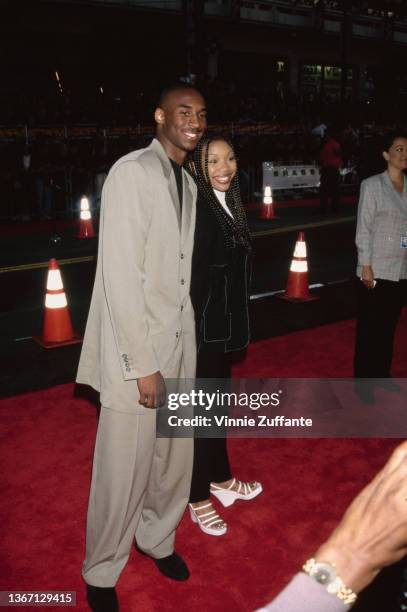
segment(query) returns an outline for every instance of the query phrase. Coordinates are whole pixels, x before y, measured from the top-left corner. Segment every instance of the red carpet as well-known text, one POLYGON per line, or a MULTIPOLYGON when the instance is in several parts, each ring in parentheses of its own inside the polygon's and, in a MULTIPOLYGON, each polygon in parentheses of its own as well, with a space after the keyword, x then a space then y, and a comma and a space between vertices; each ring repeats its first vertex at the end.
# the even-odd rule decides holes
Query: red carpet
MULTIPOLYGON (((234 377, 293 377, 310 378, 339 377, 353 377, 352 367, 355 326, 355 320, 347 320, 339 323, 277 337, 270 340, 265 340, 250 344, 245 359, 235 364, 234 369, 234 377)), ((402 378, 407 376, 407 308, 404 308, 397 330, 392 371, 393 376, 402 378)))
MULTIPOLYGON (((161 577, 151 562, 134 551, 118 585, 123 612, 175 611, 182 607, 187 611, 253 610, 271 598, 297 569, 302 560, 312 553, 333 526, 354 494, 383 463, 395 444, 394 440, 240 440, 230 441, 231 461, 239 478, 261 480, 265 490, 260 497, 249 503, 239 502, 228 509, 222 509, 222 515, 229 524, 229 533, 220 539, 206 536, 185 516, 178 531, 177 550, 185 556, 192 573, 189 582, 178 584, 161 577)), ((72 398, 73 385, 64 385, 42 392, 32 393, 0 401, 3 423, 0 437, 2 474, 0 519, 3 533, 0 590, 72 590, 78 593, 77 611, 87 611, 80 571, 84 548, 84 529, 92 449, 96 427, 95 409, 89 402, 72 398)), ((236 366, 234 375, 263 376, 344 376, 350 374, 353 337, 353 322, 345 322, 257 343, 250 348, 246 361, 236 366)), ((405 375, 407 362, 401 351, 401 336, 407 337, 407 318, 404 314, 396 352, 397 376, 405 375)))

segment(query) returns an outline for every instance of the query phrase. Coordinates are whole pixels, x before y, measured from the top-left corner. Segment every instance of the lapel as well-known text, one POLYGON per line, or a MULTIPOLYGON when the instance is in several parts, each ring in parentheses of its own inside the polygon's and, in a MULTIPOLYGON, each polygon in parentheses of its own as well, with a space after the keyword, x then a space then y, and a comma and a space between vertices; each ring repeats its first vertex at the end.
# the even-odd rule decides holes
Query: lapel
MULTIPOLYGON (((168 181, 169 192, 177 219, 179 231, 181 229, 181 214, 180 210, 177 186, 174 172, 173 171, 171 163, 164 149, 158 140, 154 138, 148 148, 156 154, 161 163, 164 175, 168 181)), ((184 180, 184 190, 185 188, 185 178, 184 180)))
POLYGON ((182 216, 181 239, 181 247, 184 247, 188 241, 194 224, 190 222, 194 218, 193 216, 194 198, 196 194, 196 186, 191 176, 183 169, 183 199, 182 216))
POLYGON ((405 217, 407 214, 407 177, 404 178, 404 186, 403 193, 399 194, 395 189, 392 182, 390 177, 387 171, 384 171, 381 176, 389 192, 390 192, 391 200, 397 207, 402 213, 405 217))

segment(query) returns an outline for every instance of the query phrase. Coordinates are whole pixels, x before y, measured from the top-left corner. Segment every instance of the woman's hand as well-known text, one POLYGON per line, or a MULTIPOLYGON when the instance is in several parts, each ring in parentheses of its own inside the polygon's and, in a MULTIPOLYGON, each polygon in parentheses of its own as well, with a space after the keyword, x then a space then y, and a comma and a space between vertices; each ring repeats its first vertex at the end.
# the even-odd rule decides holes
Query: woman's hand
POLYGON ((362 274, 361 279, 366 288, 371 289, 373 289, 375 284, 374 280, 374 276, 372 266, 368 265, 366 265, 362 267, 362 274))
POLYGON ((317 561, 335 563, 339 575, 347 586, 357 593, 368 585, 383 568, 400 560, 407 554, 407 442, 404 442, 394 451, 386 465, 352 502, 336 529, 314 556, 317 561))

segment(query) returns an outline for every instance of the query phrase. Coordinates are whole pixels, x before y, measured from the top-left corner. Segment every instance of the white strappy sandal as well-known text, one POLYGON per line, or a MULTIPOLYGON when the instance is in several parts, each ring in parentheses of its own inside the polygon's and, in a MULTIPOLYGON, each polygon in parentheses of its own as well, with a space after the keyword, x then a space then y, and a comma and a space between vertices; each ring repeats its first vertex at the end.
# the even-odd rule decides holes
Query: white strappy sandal
POLYGON ((221 487, 214 483, 211 483, 210 488, 210 492, 226 507, 230 506, 238 499, 247 501, 253 499, 263 491, 261 484, 257 482, 249 483, 242 482, 233 477, 232 483, 226 488, 221 487), (237 490, 233 490, 236 483, 238 485, 237 490))
POLYGON ((219 516, 213 508, 212 504, 210 501, 209 503, 198 507, 199 508, 193 508, 192 504, 188 504, 190 512, 191 520, 198 525, 203 532, 209 535, 218 536, 224 535, 227 531, 227 525, 219 516), (198 510, 212 508, 210 511, 201 514, 197 514, 198 510))

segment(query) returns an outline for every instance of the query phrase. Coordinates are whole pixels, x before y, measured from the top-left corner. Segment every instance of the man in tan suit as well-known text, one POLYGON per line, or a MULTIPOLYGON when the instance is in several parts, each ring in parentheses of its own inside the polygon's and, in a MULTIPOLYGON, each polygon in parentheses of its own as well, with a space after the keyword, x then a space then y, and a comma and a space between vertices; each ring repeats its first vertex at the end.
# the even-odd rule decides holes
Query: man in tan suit
POLYGON ((195 218, 196 187, 192 179, 181 167, 188 152, 195 148, 206 126, 205 102, 199 92, 187 86, 179 85, 163 91, 155 113, 156 137, 148 148, 130 153, 117 161, 110 171, 103 188, 97 269, 94 288, 77 378, 77 382, 90 385, 99 391, 102 405, 96 441, 87 522, 86 555, 83 570, 89 604, 94 611, 118 611, 115 584, 128 559, 134 537, 140 553, 150 556, 164 575, 177 580, 186 580, 189 575, 187 566, 174 551, 175 531, 188 501, 192 466, 193 439, 155 438, 156 408, 164 402, 166 380, 194 378, 196 354, 194 316, 189 293, 195 218))

